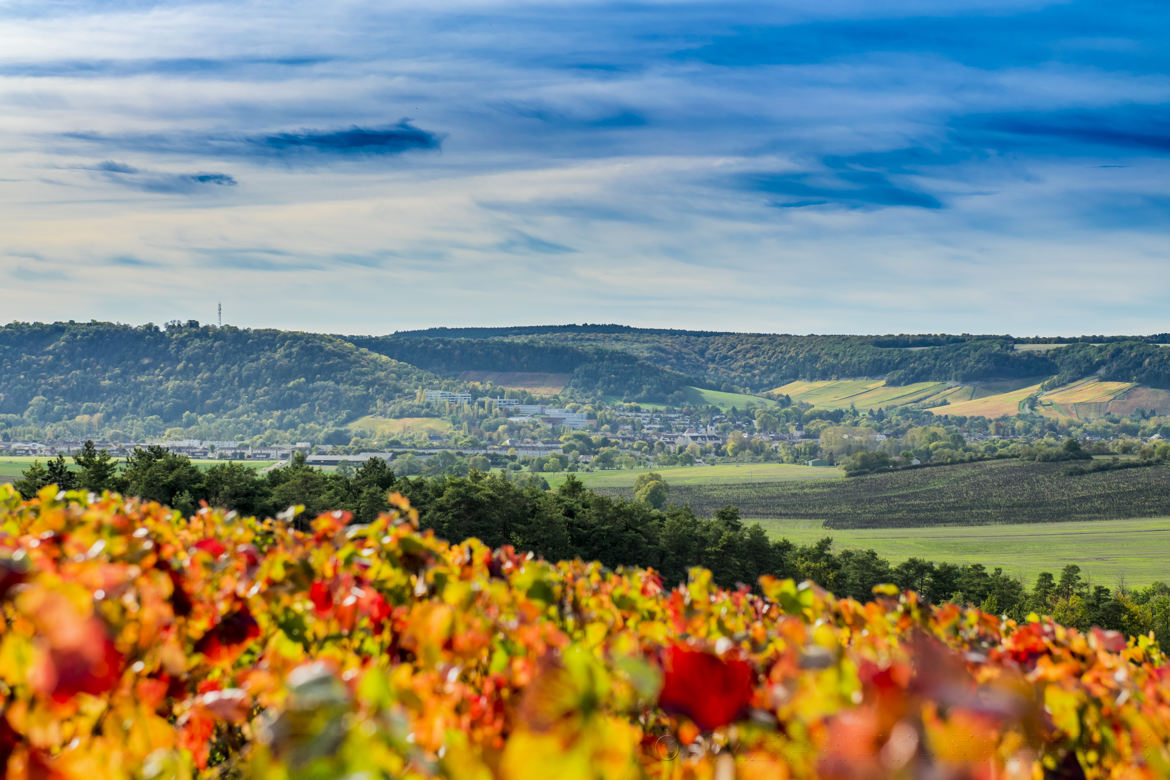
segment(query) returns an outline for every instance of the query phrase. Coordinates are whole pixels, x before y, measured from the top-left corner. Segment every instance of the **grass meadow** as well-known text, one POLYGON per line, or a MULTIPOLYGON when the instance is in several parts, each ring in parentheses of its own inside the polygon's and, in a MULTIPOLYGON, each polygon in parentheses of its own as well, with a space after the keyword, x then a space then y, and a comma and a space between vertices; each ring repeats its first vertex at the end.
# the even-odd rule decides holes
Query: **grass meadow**
POLYGON ((1078 564, 1094 583, 1112 587, 1123 581, 1130 586, 1145 586, 1156 580, 1170 582, 1170 517, 1135 519, 942 527, 829 530, 816 520, 754 519, 772 536, 806 544, 830 535, 836 548, 872 549, 894 563, 913 557, 960 564, 983 563, 988 568, 1000 567, 1031 585, 1042 570, 1057 574, 1066 564, 1078 564))
POLYGON ((753 407, 772 407, 777 404, 776 400, 759 396, 706 389, 695 387, 689 387, 688 390, 693 402, 709 405, 713 405, 725 411, 732 408, 745 409, 753 407))
POLYGON ((449 421, 440 418, 426 417, 388 418, 369 415, 357 419, 349 423, 346 428, 354 432, 384 436, 396 436, 404 433, 441 434, 449 433, 453 427, 449 421))

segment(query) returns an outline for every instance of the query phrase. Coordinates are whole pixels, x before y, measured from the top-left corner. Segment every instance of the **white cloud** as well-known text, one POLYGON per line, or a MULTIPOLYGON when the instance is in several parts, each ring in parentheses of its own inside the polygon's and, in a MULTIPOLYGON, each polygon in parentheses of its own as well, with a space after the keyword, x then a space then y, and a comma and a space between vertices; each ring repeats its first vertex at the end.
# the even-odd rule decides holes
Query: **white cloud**
MULTIPOLYGON (((878 48, 815 61, 730 67, 672 53, 749 24, 937 13, 935 3, 779 3, 746 18, 741 7, 698 2, 616 7, 594 2, 323 3, 254 1, 231 3, 118 3, 59 3, 20 17, 10 5, 0 48, 0 282, 10 291, 1 320, 99 317, 132 321, 207 318, 220 297, 239 323, 369 332, 412 326, 611 319, 634 324, 787 331, 1111 331, 1155 328, 1166 293, 1165 217, 1170 213, 1166 156, 1061 154, 1057 142, 1028 149, 973 148, 954 140, 967 115, 1165 104, 1170 88, 1164 73, 1103 67, 1095 58, 1143 51, 1122 45, 1072 47, 1077 57, 1025 66, 1008 57, 1002 67, 966 65, 943 50, 878 48), (215 158, 197 143, 186 153, 135 142, 144 133, 174 139, 384 126, 404 118, 444 138, 441 151, 292 165, 270 156, 215 158), (164 197, 134 192, 86 171, 106 159, 155 172, 219 171, 239 183, 164 197), (736 185, 738 174, 790 176, 793 192, 811 177, 833 178, 840 193, 869 186, 870 196, 783 209, 768 205, 781 196, 736 185), (888 208, 881 202, 883 187, 937 197, 942 209, 888 208), (928 159, 896 154, 883 162, 855 155, 918 148, 928 159), (80 140, 68 133, 101 133, 108 141, 80 140)), ((947 11, 995 16, 1060 4, 972 0, 947 11)))

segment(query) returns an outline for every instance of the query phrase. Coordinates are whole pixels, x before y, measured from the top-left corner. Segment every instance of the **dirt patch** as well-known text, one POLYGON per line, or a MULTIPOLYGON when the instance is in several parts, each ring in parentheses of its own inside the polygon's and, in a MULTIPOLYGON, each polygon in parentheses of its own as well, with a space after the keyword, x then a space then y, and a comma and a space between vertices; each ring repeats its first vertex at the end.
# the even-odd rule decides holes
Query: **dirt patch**
POLYGON ((1134 412, 1139 409, 1153 409, 1159 414, 1170 414, 1170 391, 1145 387, 1135 387, 1111 401, 1107 406, 1107 412, 1124 416, 1134 412))

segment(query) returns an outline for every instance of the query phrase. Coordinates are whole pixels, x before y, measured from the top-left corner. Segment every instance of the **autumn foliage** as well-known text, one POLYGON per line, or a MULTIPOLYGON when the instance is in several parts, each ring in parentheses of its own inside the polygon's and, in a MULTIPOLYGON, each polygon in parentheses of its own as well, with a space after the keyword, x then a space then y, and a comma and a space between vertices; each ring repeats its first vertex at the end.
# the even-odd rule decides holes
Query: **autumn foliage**
POLYGON ((880 587, 869 604, 837 599, 813 585, 764 578, 758 589, 720 590, 697 568, 686 586, 667 591, 652 570, 607 571, 595 563, 538 561, 507 548, 492 551, 474 540, 451 545, 417 529, 417 515, 405 502, 367 526, 351 526, 343 513, 320 515, 308 531, 293 530, 284 518, 260 521, 205 509, 188 519, 154 503, 44 491, 27 503, 0 485, 0 763, 9 778, 333 777, 571 778, 1041 778, 1170 777, 1170 667, 1153 641, 1094 630, 1084 635, 1040 618, 1020 625, 975 610, 924 605, 915 594, 880 587))

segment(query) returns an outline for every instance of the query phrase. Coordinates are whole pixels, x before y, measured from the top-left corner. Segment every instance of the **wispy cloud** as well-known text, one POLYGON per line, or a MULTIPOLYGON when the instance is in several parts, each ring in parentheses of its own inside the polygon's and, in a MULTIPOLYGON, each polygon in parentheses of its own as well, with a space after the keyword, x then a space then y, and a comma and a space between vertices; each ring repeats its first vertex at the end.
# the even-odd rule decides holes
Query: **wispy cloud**
POLYGON ((117 161, 107 160, 89 168, 95 175, 105 181, 127 188, 149 193, 187 195, 217 187, 235 187, 238 181, 230 174, 209 172, 185 173, 170 173, 146 170, 117 161))
POLYGON ((521 231, 515 231, 513 236, 498 245, 498 250, 507 253, 532 253, 550 255, 570 254, 578 251, 569 246, 537 237, 521 231))
POLYGON ((319 270, 325 267, 321 262, 301 254, 287 251, 279 248, 224 247, 222 248, 200 248, 193 250, 198 258, 198 264, 219 269, 274 272, 294 272, 310 270, 319 270))
POLYGON ((118 255, 107 258, 106 263, 109 265, 130 268, 149 268, 160 267, 159 263, 137 257, 133 255, 118 255))
POLYGON ((220 296, 258 323, 371 332, 418 325, 605 318, 644 324, 749 329, 1115 331, 1164 321, 1170 212, 1170 8, 1158 0, 1107 5, 1100 0, 837 0, 833 2, 452 0, 426 6, 404 0, 270 3, 259 0, 17 0, 0 4, 0 274, 21 292, 5 303, 8 317, 96 316, 113 318, 195 316, 220 296), (48 265, 16 252, 54 258, 48 265))
POLYGON ((226 75, 238 76, 246 73, 248 77, 265 80, 287 74, 290 69, 309 68, 331 62, 334 58, 315 56, 291 56, 287 57, 230 57, 219 59, 194 57, 172 58, 139 58, 84 60, 62 59, 46 61, 0 62, 0 77, 43 78, 122 78, 146 75, 217 78, 226 75))
POLYGON ((740 177, 738 181, 745 187, 772 196, 782 196, 781 200, 770 200, 771 205, 790 208, 834 205, 849 208, 870 208, 909 207, 938 210, 944 206, 939 199, 929 193, 894 184, 888 177, 875 171, 841 170, 821 173, 771 174, 756 174, 740 177))

